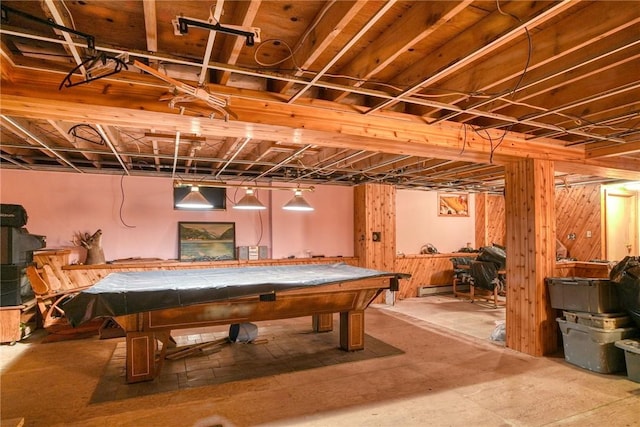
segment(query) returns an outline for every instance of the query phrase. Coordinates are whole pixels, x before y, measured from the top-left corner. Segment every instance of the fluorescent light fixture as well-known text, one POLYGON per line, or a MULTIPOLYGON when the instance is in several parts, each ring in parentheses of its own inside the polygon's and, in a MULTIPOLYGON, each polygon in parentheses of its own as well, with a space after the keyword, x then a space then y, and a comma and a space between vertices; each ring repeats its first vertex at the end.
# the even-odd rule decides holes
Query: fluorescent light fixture
POLYGON ((200 192, 199 187, 195 186, 192 186, 190 191, 180 202, 176 204, 176 207, 186 209, 210 209, 214 207, 200 192))
POLYGON ((297 211, 312 211, 315 209, 302 197, 302 191, 296 188, 293 198, 282 207, 286 210, 297 211))
POLYGON ((248 188, 244 197, 237 203, 233 207, 234 209, 247 210, 264 210, 267 208, 259 200, 254 194, 254 190, 252 188, 248 188))

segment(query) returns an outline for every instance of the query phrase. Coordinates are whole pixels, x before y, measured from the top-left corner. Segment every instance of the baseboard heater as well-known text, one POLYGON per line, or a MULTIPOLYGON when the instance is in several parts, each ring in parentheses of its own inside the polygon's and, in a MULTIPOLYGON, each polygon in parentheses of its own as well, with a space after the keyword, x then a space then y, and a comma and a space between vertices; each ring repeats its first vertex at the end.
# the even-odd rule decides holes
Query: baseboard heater
MULTIPOLYGON (((431 285, 429 286, 422 286, 418 287, 418 297, 428 296, 432 295, 443 294, 453 294, 453 285, 431 285)), ((466 292, 470 290, 468 285, 458 285, 457 287, 458 291, 466 292)))

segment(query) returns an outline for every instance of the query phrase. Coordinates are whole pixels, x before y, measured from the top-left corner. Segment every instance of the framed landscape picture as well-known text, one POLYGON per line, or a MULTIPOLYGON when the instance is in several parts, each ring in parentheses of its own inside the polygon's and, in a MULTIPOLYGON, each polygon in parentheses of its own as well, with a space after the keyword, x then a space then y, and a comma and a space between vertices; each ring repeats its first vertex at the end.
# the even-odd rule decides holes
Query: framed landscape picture
POLYGON ((178 257, 180 261, 202 261, 231 260, 235 259, 235 223, 231 222, 178 222, 179 246, 178 257))
POLYGON ((469 216, 469 212, 468 193, 438 193, 438 216, 444 216, 465 217, 469 216))

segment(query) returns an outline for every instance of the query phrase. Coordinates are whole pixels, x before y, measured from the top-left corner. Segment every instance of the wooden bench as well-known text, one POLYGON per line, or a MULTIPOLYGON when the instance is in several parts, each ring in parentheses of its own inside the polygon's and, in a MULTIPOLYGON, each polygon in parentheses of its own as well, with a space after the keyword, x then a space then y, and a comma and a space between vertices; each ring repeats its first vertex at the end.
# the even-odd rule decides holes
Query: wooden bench
POLYGON ((53 273, 50 266, 44 265, 42 269, 38 269, 35 265, 30 265, 26 267, 25 271, 35 295, 36 304, 40 317, 40 325, 50 333, 57 334, 87 332, 91 330, 97 331, 100 325, 96 326, 96 322, 79 328, 72 328, 64 315, 64 311, 61 306, 65 301, 87 287, 76 287, 69 283, 61 283, 53 273))

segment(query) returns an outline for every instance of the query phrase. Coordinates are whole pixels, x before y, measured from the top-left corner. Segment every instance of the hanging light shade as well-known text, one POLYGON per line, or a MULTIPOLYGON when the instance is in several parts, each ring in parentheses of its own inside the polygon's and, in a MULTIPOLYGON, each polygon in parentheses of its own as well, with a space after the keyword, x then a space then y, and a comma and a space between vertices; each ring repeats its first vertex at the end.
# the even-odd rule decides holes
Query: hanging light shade
POLYGON ((315 209, 302 197, 302 191, 296 188, 293 198, 282 207, 286 210, 297 211, 312 211, 315 209))
POLYGON ((210 209, 214 206, 201 194, 198 186, 192 186, 190 191, 180 202, 175 205, 179 208, 190 209, 210 209))
POLYGON ((259 200, 254 194, 254 189, 247 189, 244 197, 237 203, 233 207, 234 209, 249 210, 262 210, 267 209, 259 200))

